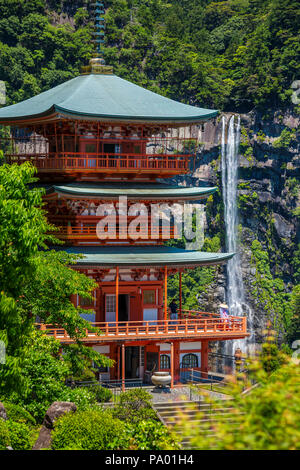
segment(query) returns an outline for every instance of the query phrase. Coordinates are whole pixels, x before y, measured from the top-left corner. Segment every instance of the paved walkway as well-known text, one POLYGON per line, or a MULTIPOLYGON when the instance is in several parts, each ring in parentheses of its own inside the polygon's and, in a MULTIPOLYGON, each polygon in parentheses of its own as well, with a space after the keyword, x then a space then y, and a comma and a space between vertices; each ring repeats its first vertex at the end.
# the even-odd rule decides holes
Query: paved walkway
POLYGON ((199 394, 196 392, 191 390, 191 387, 182 385, 183 386, 177 386, 172 389, 166 388, 158 392, 153 386, 142 387, 142 388, 152 395, 152 402, 155 403, 171 402, 196 401, 203 401, 205 397, 209 394, 213 398, 225 400, 228 400, 232 398, 230 395, 225 394, 207 390, 203 390, 203 394, 201 397, 201 392, 199 389, 199 394))
POLYGON ((172 389, 166 388, 159 391, 152 386, 144 388, 148 391, 147 392, 151 394, 153 403, 169 402, 174 401, 172 402, 181 401, 188 401, 191 399, 190 392, 190 387, 184 386, 176 387, 172 389))

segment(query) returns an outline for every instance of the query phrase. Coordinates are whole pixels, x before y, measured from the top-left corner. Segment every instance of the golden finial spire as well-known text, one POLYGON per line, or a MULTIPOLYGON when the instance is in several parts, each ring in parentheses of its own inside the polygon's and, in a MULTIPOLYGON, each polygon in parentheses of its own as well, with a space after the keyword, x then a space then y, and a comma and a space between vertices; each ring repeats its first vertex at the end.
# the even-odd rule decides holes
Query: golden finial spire
POLYGON ((113 74, 113 68, 109 66, 106 66, 105 61, 103 57, 102 44, 104 43, 105 29, 105 22, 104 13, 105 15, 104 5, 101 1, 97 0, 91 5, 94 11, 94 22, 95 30, 93 33, 95 37, 93 41, 95 44, 95 52, 90 62, 89 66, 82 67, 82 74, 113 74))

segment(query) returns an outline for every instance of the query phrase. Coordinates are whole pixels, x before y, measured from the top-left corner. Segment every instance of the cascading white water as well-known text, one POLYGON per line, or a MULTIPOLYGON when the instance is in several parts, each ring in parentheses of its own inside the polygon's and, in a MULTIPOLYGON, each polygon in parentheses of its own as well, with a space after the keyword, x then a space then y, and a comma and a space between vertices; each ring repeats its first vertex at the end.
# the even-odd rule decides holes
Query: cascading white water
POLYGON ((249 340, 226 341, 226 354, 232 355, 238 346, 245 352, 250 352, 251 347, 249 347, 255 340, 254 335, 252 317, 252 311, 245 302, 244 290, 241 265, 241 258, 238 243, 238 217, 237 194, 238 172, 238 156, 240 140, 240 116, 237 117, 237 122, 236 124, 234 114, 230 119, 228 124, 227 139, 226 144, 226 119, 223 115, 222 122, 222 132, 221 153, 222 161, 221 165, 222 171, 222 182, 226 235, 226 252, 234 252, 237 254, 227 263, 227 275, 226 298, 229 308, 230 315, 240 316, 246 313, 248 317, 248 327, 250 335, 249 340))

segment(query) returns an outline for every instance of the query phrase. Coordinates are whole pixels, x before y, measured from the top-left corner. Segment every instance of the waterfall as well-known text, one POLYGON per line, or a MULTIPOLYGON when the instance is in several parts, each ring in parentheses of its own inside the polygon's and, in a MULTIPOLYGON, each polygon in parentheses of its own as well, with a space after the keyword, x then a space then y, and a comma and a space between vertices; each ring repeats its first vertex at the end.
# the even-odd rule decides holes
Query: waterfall
POLYGON ((229 120, 227 134, 227 144, 226 141, 226 119, 224 115, 222 118, 221 165, 222 171, 222 184, 224 208, 224 213, 226 233, 226 252, 234 252, 237 254, 227 263, 227 275, 226 298, 230 314, 236 316, 247 314, 248 318, 248 327, 251 336, 246 340, 226 341, 226 354, 232 355, 237 347, 240 347, 243 352, 250 352, 251 346, 255 339, 254 334, 252 316, 252 311, 246 303, 245 299, 241 265, 241 259, 238 240, 238 218, 237 195, 238 173, 238 157, 240 141, 240 116, 237 117, 236 123, 234 114, 229 120))

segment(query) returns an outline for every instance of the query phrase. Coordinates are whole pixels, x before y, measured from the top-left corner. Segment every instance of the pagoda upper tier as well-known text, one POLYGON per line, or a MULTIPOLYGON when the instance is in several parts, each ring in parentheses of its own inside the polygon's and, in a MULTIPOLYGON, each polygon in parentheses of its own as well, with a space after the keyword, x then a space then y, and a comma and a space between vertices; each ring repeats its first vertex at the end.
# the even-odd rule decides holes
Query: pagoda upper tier
POLYGON ((0 109, 0 125, 7 126, 1 133, 1 147, 8 163, 22 163, 29 160, 37 167, 40 178, 50 181, 63 179, 93 181, 126 178, 138 180, 154 180, 158 177, 169 177, 187 173, 193 170, 195 158, 198 148, 198 133, 193 126, 201 123, 217 115, 218 111, 199 108, 174 101, 145 89, 108 72, 106 67, 99 67, 90 73, 77 77, 25 101, 0 109))
POLYGON ((93 74, 81 75, 34 97, 19 103, 0 110, 0 124, 12 124, 34 122, 44 122, 45 120, 66 118, 87 119, 111 123, 153 123, 157 125, 159 123, 183 125, 200 122, 216 116, 219 112, 212 110, 204 109, 180 103, 162 96, 136 85, 113 74, 93 74))

